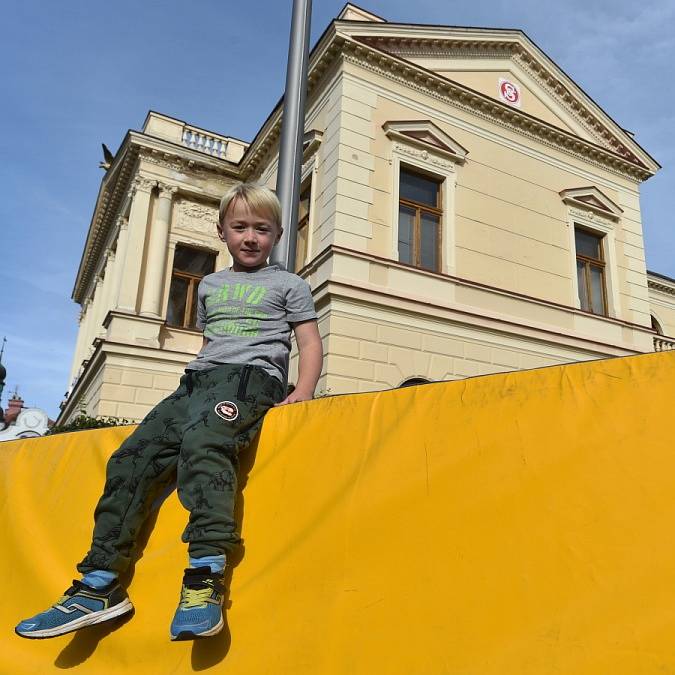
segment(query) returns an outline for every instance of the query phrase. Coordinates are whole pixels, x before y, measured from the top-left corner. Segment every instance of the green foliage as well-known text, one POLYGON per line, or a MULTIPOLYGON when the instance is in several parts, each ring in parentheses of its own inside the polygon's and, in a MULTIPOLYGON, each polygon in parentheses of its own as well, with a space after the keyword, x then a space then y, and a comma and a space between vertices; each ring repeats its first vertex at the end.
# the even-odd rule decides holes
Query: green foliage
POLYGON ((98 416, 94 417, 88 416, 85 412, 82 412, 70 423, 62 425, 55 425, 48 431, 46 435, 50 435, 93 429, 117 426, 123 425, 134 424, 134 421, 123 418, 98 416))

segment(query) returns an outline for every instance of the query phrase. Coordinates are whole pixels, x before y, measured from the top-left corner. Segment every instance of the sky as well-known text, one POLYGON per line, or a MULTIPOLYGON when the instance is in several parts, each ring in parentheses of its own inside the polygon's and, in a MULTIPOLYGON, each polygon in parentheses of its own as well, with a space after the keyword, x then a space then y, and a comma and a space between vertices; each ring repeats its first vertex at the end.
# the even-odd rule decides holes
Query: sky
MULTIPOLYGON (((70 297, 101 179, 101 142, 116 150, 128 129, 140 129, 148 110, 155 110, 209 130, 250 141, 283 93, 292 0, 162 2, 121 0, 5 0, 0 11, 0 130, 0 338, 8 337, 3 362, 8 372, 2 406, 16 387, 28 405, 44 408, 54 420, 67 386, 77 331, 78 306, 70 297)), ((357 4, 389 21, 521 29, 621 126, 634 132, 638 141, 664 168, 640 188, 648 269, 675 278, 675 89, 673 81, 675 74, 675 3, 669 0, 636 3, 632 0, 570 0, 548 4, 537 0, 485 0, 476 3, 445 0, 362 0, 357 4)), ((313 0, 312 43, 344 6, 343 0, 313 0)))

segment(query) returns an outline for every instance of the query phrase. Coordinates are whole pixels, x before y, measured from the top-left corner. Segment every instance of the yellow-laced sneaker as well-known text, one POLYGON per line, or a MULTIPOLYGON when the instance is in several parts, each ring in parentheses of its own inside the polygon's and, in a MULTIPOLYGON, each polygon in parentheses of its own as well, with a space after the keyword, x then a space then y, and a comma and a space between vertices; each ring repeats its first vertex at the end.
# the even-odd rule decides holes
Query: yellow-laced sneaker
POLYGON ((187 640, 214 635, 221 631, 224 624, 222 610, 224 594, 223 577, 222 573, 213 573, 208 565, 203 567, 185 569, 179 604, 173 619, 170 630, 171 640, 187 640))

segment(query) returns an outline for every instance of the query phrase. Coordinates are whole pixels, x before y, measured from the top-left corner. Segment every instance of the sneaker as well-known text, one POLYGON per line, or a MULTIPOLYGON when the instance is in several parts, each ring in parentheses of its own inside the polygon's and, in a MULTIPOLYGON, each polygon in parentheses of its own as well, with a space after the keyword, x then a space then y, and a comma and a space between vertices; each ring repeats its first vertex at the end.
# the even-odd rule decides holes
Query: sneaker
POLYGON ((185 570, 179 604, 173 619, 170 630, 172 640, 187 640, 214 635, 222 630, 224 623, 222 609, 224 594, 223 573, 213 573, 208 566, 196 568, 189 568, 185 570))
POLYGON ((125 592, 115 580, 99 590, 74 579, 73 584, 51 608, 19 623, 15 628, 15 632, 22 637, 34 639, 55 637, 84 627, 107 621, 132 611, 133 607, 125 592))

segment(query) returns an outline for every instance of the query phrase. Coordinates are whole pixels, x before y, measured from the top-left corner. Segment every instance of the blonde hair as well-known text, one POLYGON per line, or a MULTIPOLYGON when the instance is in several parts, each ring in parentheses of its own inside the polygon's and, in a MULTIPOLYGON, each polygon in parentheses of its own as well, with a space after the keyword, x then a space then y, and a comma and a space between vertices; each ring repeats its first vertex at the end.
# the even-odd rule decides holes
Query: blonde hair
POLYGON ((271 217, 271 219, 281 230, 281 208, 280 203, 275 193, 270 189, 264 186, 252 183, 238 183, 231 187, 223 196, 220 202, 219 211, 219 223, 223 226, 226 213, 230 205, 239 198, 248 206, 251 211, 258 213, 263 213, 271 217))

